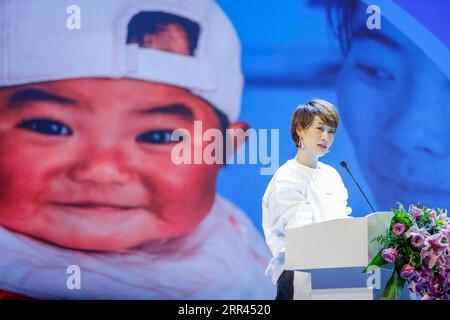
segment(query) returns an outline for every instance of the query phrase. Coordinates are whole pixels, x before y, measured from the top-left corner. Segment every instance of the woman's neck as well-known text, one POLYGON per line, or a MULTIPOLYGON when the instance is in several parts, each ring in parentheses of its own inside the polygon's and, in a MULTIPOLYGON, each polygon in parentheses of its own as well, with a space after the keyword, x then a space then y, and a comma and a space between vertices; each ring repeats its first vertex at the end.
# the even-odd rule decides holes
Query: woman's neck
POLYGON ((307 153, 303 150, 299 149, 296 156, 296 160, 303 165, 304 165, 311 168, 316 169, 317 167, 318 162, 318 158, 316 157, 308 157, 307 153))

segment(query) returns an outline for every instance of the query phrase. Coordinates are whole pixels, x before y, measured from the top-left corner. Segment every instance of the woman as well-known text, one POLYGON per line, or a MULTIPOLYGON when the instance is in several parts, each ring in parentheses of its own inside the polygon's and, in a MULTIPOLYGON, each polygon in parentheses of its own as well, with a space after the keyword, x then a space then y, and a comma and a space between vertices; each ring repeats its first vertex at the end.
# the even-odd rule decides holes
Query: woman
MULTIPOLYGON (((339 123, 339 117, 335 107, 329 102, 318 99, 314 99, 296 108, 291 121, 291 136, 298 150, 295 158, 289 160, 276 171, 267 188, 263 197, 263 227, 267 243, 273 255, 265 274, 270 277, 273 283, 277 285, 277 299, 293 299, 294 293, 294 271, 284 270, 285 245, 285 230, 328 220, 347 217, 351 210, 347 205, 348 193, 338 172, 330 166, 318 161, 319 158, 330 151, 339 123)), ((308 297, 308 288, 300 288, 301 292, 296 292, 296 297, 308 297)), ((295 273, 302 276, 308 279, 305 273, 295 273)))

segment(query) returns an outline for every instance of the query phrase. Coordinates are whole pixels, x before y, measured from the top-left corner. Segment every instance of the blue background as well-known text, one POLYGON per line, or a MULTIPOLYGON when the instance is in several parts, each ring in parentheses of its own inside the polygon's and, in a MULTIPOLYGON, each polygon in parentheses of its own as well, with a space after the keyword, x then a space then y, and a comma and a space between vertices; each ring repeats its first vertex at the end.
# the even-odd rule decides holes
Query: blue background
MULTIPOLYGON (((320 1, 285 0, 281 1, 260 1, 254 0, 238 1, 222 0, 218 2, 233 22, 241 40, 243 55, 242 65, 246 81, 240 119, 247 121, 254 129, 267 128, 279 129, 280 136, 279 165, 294 157, 297 151, 290 136, 290 118, 295 106, 314 97, 319 97, 335 103, 335 83, 341 57, 338 47, 330 33, 327 24, 325 8, 320 1)), ((261 199, 271 176, 261 175, 259 169, 265 166, 258 164, 235 164, 224 168, 220 174, 218 182, 218 191, 245 211, 258 229, 262 232, 261 199)), ((341 123, 332 151, 320 159, 338 170, 349 192, 349 205, 353 210, 352 216, 364 216, 372 211, 346 171, 339 165, 340 161, 345 160, 353 174, 373 205, 374 200, 364 178, 361 174, 344 124, 341 123)))

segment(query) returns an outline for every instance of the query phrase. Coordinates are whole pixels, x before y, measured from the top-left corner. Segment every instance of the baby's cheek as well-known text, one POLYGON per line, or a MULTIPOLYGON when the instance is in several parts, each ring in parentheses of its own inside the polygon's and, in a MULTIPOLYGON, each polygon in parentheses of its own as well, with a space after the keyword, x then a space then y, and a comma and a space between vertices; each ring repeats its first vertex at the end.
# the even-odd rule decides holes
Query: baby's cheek
MULTIPOLYGON (((172 163, 160 164, 162 165, 153 166, 147 170, 141 170, 140 175, 148 194, 151 213, 161 224, 157 231, 162 238, 169 238, 184 235, 190 232, 198 226, 210 210, 215 193, 215 185, 218 168, 214 166, 202 164, 190 164, 176 165, 172 163)), ((150 229, 154 229, 147 226, 141 228, 150 229)))
POLYGON ((200 222, 204 216, 203 211, 203 201, 199 193, 191 194, 185 191, 182 193, 173 193, 163 196, 158 200, 159 204, 153 211, 153 213, 161 223, 158 232, 162 238, 169 238, 181 236, 191 232, 200 222))
POLYGON ((3 170, 0 174, 0 182, 1 186, 0 191, 0 215, 2 220, 5 219, 20 220, 27 219, 37 214, 39 208, 39 204, 37 200, 39 189, 30 177, 19 175, 21 174, 14 174, 11 169, 9 173, 3 170))

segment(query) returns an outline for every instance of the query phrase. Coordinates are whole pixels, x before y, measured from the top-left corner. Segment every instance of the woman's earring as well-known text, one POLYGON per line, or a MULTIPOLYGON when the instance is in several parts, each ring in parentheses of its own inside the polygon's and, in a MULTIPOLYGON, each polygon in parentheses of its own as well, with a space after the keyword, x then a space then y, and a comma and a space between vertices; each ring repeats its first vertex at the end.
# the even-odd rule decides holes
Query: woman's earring
POLYGON ((299 138, 298 147, 301 148, 303 147, 303 140, 301 136, 299 136, 299 138))

